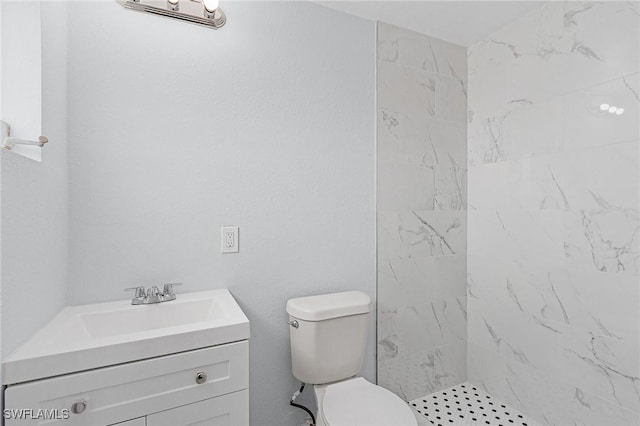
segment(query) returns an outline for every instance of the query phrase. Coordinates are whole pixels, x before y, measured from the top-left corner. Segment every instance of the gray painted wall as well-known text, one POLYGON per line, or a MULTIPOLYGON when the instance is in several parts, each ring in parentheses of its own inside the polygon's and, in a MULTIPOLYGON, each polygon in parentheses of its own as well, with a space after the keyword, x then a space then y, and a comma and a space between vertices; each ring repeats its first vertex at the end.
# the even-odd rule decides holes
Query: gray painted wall
MULTIPOLYGON (((182 292, 229 287, 252 323, 251 354, 251 420, 256 425, 300 424, 305 414, 288 406, 288 400, 298 385, 291 373, 285 302, 292 297, 353 289, 375 296, 375 172, 374 107, 375 39, 373 23, 305 2, 225 2, 228 24, 219 31, 122 9, 117 3, 69 3, 69 104, 70 248, 68 303, 79 304, 127 298, 121 289, 137 284, 151 285, 169 281, 183 281, 182 292), (240 254, 220 255, 220 226, 240 226, 240 254)), ((375 378, 374 323, 372 319, 364 373, 370 379, 375 378)))
MULTIPOLYGON (((29 134, 15 135, 31 139, 43 134, 49 137, 50 142, 43 150, 41 163, 4 150, 1 151, 2 217, 2 356, 10 353, 57 313, 65 304, 67 280, 66 272, 68 227, 67 200, 66 79, 66 3, 44 3, 39 5, 31 3, 3 2, 3 19, 9 19, 18 7, 39 8, 42 18, 41 76, 42 82, 41 105, 29 105, 39 113, 41 108, 42 128, 30 128, 29 134)), ((4 73, 3 87, 10 85, 33 86, 32 75, 18 76, 4 73)), ((19 99, 3 97, 3 112, 8 115, 19 99)), ((3 57, 5 72, 12 66, 11 58, 3 57)), ((3 37, 3 43, 16 43, 15 32, 13 38, 3 37)), ((39 15, 34 25, 39 26, 39 15)))

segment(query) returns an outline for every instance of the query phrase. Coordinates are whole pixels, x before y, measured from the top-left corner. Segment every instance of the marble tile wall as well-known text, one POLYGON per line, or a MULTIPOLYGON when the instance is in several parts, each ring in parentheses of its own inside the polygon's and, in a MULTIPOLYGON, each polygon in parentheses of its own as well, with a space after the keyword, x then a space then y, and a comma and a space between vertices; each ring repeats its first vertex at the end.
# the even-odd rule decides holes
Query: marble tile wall
POLYGON ((549 2, 469 48, 468 203, 468 380, 545 424, 564 425, 640 425, 640 248, 640 145, 639 2, 549 2), (621 116, 599 111, 603 102, 626 109, 621 116))
POLYGON ((465 48, 379 22, 378 27, 377 91, 377 171, 378 303, 378 383, 408 400, 466 381, 466 321, 467 171, 467 53, 465 48))

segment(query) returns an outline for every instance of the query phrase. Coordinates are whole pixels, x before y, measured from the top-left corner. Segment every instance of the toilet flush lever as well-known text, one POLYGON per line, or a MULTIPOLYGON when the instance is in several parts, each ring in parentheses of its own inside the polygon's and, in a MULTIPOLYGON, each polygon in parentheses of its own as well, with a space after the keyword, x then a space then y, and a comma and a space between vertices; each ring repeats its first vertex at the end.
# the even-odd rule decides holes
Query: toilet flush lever
POLYGON ((290 320, 289 319, 288 324, 291 326, 295 328, 299 328, 299 324, 297 320, 290 320))

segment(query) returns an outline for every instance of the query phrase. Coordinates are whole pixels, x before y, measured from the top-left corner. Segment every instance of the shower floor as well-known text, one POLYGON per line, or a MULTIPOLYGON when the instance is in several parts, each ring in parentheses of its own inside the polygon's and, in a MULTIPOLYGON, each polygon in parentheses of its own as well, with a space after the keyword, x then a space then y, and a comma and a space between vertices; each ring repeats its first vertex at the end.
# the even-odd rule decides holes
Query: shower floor
POLYGON ((445 426, 449 425, 498 426, 539 426, 539 424, 473 385, 466 382, 447 389, 410 401, 409 405, 418 413, 417 417, 420 425, 432 425, 445 426))

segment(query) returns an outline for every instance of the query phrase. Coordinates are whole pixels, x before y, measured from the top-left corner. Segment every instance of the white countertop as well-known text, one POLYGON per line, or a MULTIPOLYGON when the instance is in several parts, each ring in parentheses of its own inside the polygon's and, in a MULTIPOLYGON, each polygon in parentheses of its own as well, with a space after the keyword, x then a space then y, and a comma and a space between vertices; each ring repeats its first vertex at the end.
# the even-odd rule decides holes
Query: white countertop
POLYGON ((132 306, 130 300, 78 306, 65 307, 44 327, 3 361, 3 384, 12 384, 165 355, 248 339, 250 334, 249 321, 227 289, 178 294, 176 300, 157 304, 132 306))

